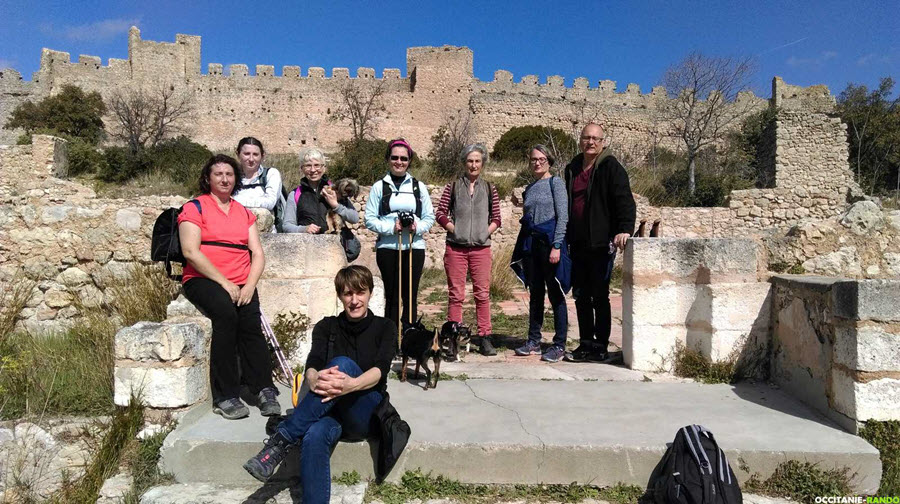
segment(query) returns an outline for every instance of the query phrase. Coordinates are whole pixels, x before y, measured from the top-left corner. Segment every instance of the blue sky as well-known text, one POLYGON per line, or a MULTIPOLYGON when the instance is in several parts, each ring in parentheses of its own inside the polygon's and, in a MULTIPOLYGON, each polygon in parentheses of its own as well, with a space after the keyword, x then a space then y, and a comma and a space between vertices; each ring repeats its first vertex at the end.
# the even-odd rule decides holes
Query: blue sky
POLYGON ((563 75, 568 86, 578 76, 588 77, 593 88, 600 79, 616 80, 621 93, 629 82, 637 82, 645 93, 658 82, 665 69, 694 49, 710 55, 751 55, 757 58, 758 70, 753 82, 755 92, 768 97, 772 76, 781 75, 788 83, 806 85, 825 83, 837 95, 850 81, 874 86, 882 76, 900 77, 900 0, 800 2, 787 1, 709 2, 520 1, 512 2, 417 1, 413 2, 335 1, 258 2, 150 1, 31 2, 0 0, 0 66, 17 68, 27 80, 38 67, 41 47, 101 57, 105 65, 108 57, 127 58, 127 30, 133 23, 141 28, 143 39, 173 41, 176 33, 202 35, 203 73, 208 63, 238 64, 274 64, 279 75, 282 65, 318 66, 350 68, 353 76, 357 67, 398 68, 405 72, 405 49, 411 45, 466 45, 474 51, 475 77, 489 81, 497 69, 510 70, 518 82, 523 75, 538 74, 542 84, 548 75, 563 75))

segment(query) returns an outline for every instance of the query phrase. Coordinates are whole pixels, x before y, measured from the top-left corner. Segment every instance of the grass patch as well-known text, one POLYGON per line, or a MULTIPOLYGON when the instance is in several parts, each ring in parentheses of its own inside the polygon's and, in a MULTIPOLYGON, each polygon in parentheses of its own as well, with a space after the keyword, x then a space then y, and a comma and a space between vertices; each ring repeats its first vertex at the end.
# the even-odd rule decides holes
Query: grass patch
POLYGON ((847 468, 823 470, 816 464, 794 460, 789 460, 780 464, 769 478, 762 482, 756 473, 746 482, 742 490, 746 493, 756 493, 781 497, 788 497, 799 502, 813 502, 817 496, 836 496, 851 495, 850 481, 851 477, 847 468))
POLYGON ((446 290, 436 289, 431 291, 425 299, 424 302, 428 304, 440 304, 446 301, 448 294, 446 290))
POLYGON ((26 306, 36 284, 33 280, 27 279, 23 274, 19 273, 12 278, 8 282, 0 295, 0 345, 7 336, 14 331, 15 325, 21 312, 26 306))
POLYGON ((127 407, 116 409, 109 429, 104 436, 99 448, 92 458, 83 476, 75 482, 65 486, 57 497, 50 502, 69 503, 95 502, 98 497, 99 491, 104 481, 116 473, 125 448, 133 439, 143 424, 143 407, 139 400, 133 397, 131 401, 127 407))
POLYGON ((490 281, 490 297, 491 301, 501 301, 513 298, 513 290, 522 284, 509 266, 512 256, 513 251, 512 247, 506 246, 501 248, 493 258, 492 263, 490 281))
POLYGON ((466 373, 462 373, 457 375, 452 375, 447 373, 441 372, 438 377, 440 381, 450 381, 454 380, 459 381, 466 381, 470 378, 466 373))
POLYGON ((355 470, 349 472, 345 471, 340 475, 332 478, 332 482, 335 483, 344 485, 349 486, 357 485, 361 482, 361 478, 359 473, 355 470))
POLYGON ((611 272, 610 281, 609 285, 611 289, 622 290, 623 280, 624 274, 621 266, 615 265, 611 272))
POLYGON ((893 496, 900 495, 900 421, 896 420, 886 421, 875 421, 869 420, 860 431, 859 435, 879 450, 882 464, 882 477, 878 494, 882 496, 893 496))
POLYGON ((620 504, 630 504, 638 502, 634 495, 640 496, 644 493, 639 488, 620 484, 607 489, 573 483, 568 485, 490 485, 466 484, 441 476, 434 476, 417 469, 403 474, 399 483, 370 484, 367 490, 365 501, 379 500, 387 504, 401 504, 415 499, 422 502, 432 499, 447 499, 461 503, 489 503, 505 501, 551 501, 565 503, 574 503, 589 499, 603 499, 620 504))
POLYGON ((439 286, 446 286, 446 275, 444 269, 434 268, 424 268, 419 283, 419 292, 429 288, 439 286))
MULTIPOLYGON (((186 197, 190 197, 196 194, 195 187, 198 183, 194 180, 186 183, 179 182, 169 173, 163 170, 155 170, 137 176, 125 182, 106 182, 92 175, 78 176, 75 181, 84 185, 92 186, 99 198, 123 198, 128 199, 147 196, 166 195, 176 195, 186 197)), ((199 179, 199 168, 195 177, 199 179)))
POLYGON ((306 332, 309 328, 310 320, 306 314, 291 311, 287 313, 279 313, 272 325, 272 330, 280 346, 288 359, 292 357, 297 349, 300 342, 306 340, 306 332))
POLYGON ((165 310, 175 291, 174 285, 158 267, 135 267, 127 278, 115 282, 108 287, 115 302, 102 308, 87 309, 76 297, 75 306, 79 308, 83 316, 71 329, 63 333, 40 335, 18 332, 0 336, 0 420, 45 414, 100 415, 112 412, 114 351, 114 338, 120 322, 129 325, 141 320, 160 321, 165 318, 165 310))
POLYGON ((688 348, 680 343, 676 345, 674 360, 674 374, 680 377, 691 378, 707 384, 726 383, 734 383, 738 378, 736 368, 736 358, 729 358, 722 361, 713 362, 698 351, 688 348))
MULTIPOLYGON (((518 337, 526 337, 529 327, 529 319, 528 315, 521 314, 515 315, 509 315, 497 310, 492 313, 492 322, 494 334, 495 333, 518 337)), ((544 318, 542 327, 542 331, 550 332, 554 331, 554 324, 552 312, 544 312, 544 318)))
POLYGON ((172 426, 142 440, 133 440, 130 448, 123 457, 123 462, 127 465, 132 477, 132 490, 123 497, 123 504, 138 504, 141 496, 145 491, 152 487, 174 482, 174 475, 160 472, 158 465, 161 447, 167 435, 172 431, 172 426))

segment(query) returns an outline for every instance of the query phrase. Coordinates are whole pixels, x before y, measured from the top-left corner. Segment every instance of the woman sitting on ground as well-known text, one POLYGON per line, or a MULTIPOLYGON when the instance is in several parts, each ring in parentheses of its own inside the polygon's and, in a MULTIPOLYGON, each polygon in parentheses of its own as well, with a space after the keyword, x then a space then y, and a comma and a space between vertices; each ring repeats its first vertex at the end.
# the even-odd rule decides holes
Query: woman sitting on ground
POLYGON ((535 180, 523 192, 524 206, 522 226, 513 259, 514 269, 524 272, 526 284, 530 291, 529 320, 529 331, 525 345, 515 350, 516 355, 523 356, 540 353, 542 361, 557 362, 563 357, 567 335, 567 310, 565 294, 569 287, 567 277, 564 285, 560 281, 558 268, 562 255, 566 253, 565 234, 568 217, 568 205, 567 192, 564 181, 550 172, 555 160, 544 145, 536 145, 531 149, 529 161, 535 180), (541 332, 544 315, 544 302, 545 288, 553 310, 555 334, 553 338, 553 344, 541 353, 541 332))
POLYGON ((438 223, 447 230, 444 264, 449 292, 447 320, 462 324, 462 306, 465 299, 465 286, 467 274, 471 274, 476 310, 478 342, 482 355, 497 355, 491 340, 490 287, 492 258, 490 237, 501 225, 499 197, 495 187, 481 178, 482 169, 488 160, 487 150, 483 144, 473 144, 464 148, 460 158, 464 166, 464 172, 460 177, 445 186, 435 215, 438 223))
POLYGON ((261 328, 261 313, 256 285, 266 265, 254 214, 231 197, 240 187, 238 162, 231 157, 220 154, 213 157, 204 165, 199 182, 202 195, 184 205, 178 217, 180 244, 187 262, 183 271, 183 287, 186 297, 212 320, 210 362, 210 377, 214 411, 227 419, 248 417, 249 411, 239 397, 241 385, 246 385, 252 395, 256 396, 262 416, 280 415, 277 392, 272 381, 271 359, 261 328))
POLYGON ((373 414, 386 395, 387 379, 393 355, 396 337, 393 323, 372 313, 368 308, 374 285, 373 276, 365 266, 351 265, 340 270, 335 278, 334 285, 344 311, 336 317, 326 317, 314 326, 311 350, 306 362, 305 378, 310 391, 300 402, 289 417, 282 421, 257 456, 248 460, 243 467, 253 476, 265 483, 283 460, 291 445, 301 444, 300 471, 303 491, 302 502, 312 504, 329 503, 331 486, 330 459, 332 450, 340 439, 362 440, 378 433, 370 432, 373 414))
POLYGON ((352 203, 346 199, 339 201, 336 192, 327 176, 327 167, 324 153, 317 148, 310 148, 301 153, 300 167, 304 176, 301 180, 299 186, 289 193, 285 206, 285 212, 283 226, 283 231, 290 233, 304 233, 317 234, 324 233, 327 228, 326 216, 329 211, 333 211, 341 217, 347 223, 358 223, 359 215, 352 203))
POLYGON ((262 143, 254 137, 245 137, 239 141, 236 151, 241 169, 241 189, 234 195, 234 199, 245 207, 262 208, 274 212, 282 191, 282 178, 278 169, 263 166, 265 151, 262 143))
POLYGON ((426 185, 412 177, 408 172, 414 153, 409 144, 403 139, 390 140, 385 159, 389 166, 389 172, 385 177, 372 185, 365 209, 365 224, 368 229, 378 234, 376 245, 376 260, 384 283, 385 299, 385 316, 397 324, 399 320, 415 322, 417 315, 417 292, 425 261, 425 240, 423 236, 434 224, 435 218, 432 202, 426 185), (397 312, 400 298, 404 301, 402 313, 397 312), (406 226, 401 221, 401 215, 411 220, 406 226), (412 278, 410 278, 410 248, 412 252, 412 278), (402 279, 398 284, 398 273, 402 275, 402 279), (410 280, 412 287, 411 299, 409 290, 410 280))

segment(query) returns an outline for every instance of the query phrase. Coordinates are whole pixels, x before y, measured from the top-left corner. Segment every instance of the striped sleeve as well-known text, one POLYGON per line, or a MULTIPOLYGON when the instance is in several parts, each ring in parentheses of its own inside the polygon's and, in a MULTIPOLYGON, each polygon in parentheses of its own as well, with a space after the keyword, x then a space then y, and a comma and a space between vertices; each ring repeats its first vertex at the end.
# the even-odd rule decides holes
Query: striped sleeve
POLYGON ((492 217, 491 222, 496 223, 498 229, 501 227, 501 220, 500 201, 497 189, 493 184, 490 185, 491 191, 491 213, 492 217))
POLYGON ((453 182, 449 182, 445 187, 442 193, 438 207, 436 210, 435 215, 437 221, 444 229, 451 222, 449 215, 449 209, 452 193, 453 182))

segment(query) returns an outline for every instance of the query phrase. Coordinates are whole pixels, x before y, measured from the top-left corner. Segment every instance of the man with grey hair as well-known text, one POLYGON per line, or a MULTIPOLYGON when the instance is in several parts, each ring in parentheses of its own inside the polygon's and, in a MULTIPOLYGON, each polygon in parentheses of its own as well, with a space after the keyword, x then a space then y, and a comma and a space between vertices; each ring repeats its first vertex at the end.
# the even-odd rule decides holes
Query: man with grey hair
POLYGON ((565 167, 565 178, 569 201, 569 218, 567 234, 572 262, 572 280, 579 330, 580 344, 574 351, 566 355, 566 360, 577 362, 587 361, 602 362, 608 360, 608 347, 611 328, 611 314, 609 298, 609 286, 610 276, 617 249, 622 250, 635 228, 636 208, 626 170, 609 151, 608 138, 600 124, 590 123, 583 128, 579 141, 581 152, 565 167))

